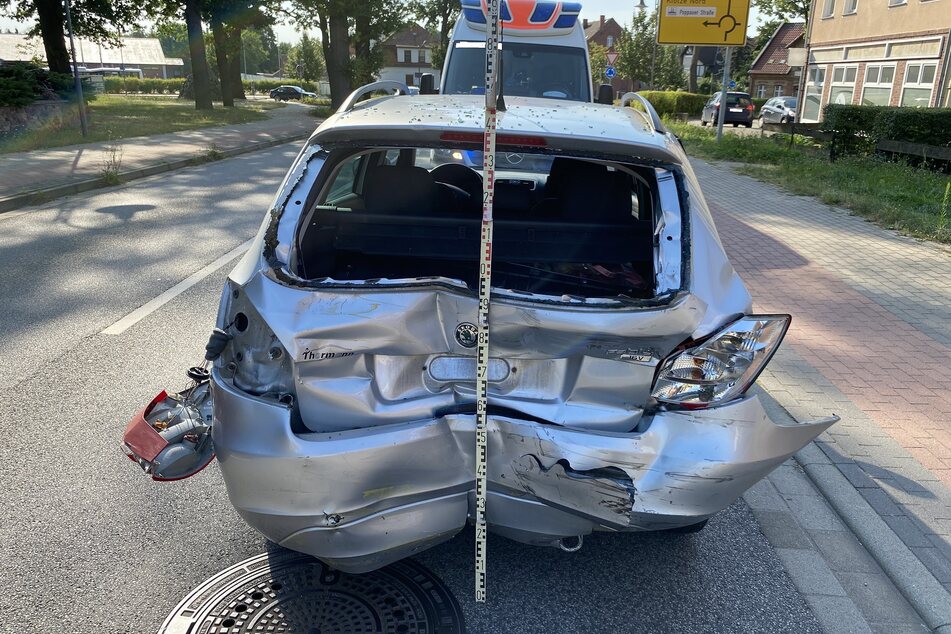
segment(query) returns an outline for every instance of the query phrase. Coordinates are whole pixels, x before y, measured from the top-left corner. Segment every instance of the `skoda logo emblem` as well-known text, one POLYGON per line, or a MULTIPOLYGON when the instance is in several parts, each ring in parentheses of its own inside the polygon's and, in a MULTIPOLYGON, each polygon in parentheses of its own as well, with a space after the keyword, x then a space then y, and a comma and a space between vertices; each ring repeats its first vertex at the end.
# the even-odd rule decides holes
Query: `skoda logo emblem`
POLYGON ((478 339, 478 329, 474 324, 467 322, 463 322, 457 326, 455 333, 455 337, 458 343, 464 347, 468 348, 472 348, 476 346, 478 339))

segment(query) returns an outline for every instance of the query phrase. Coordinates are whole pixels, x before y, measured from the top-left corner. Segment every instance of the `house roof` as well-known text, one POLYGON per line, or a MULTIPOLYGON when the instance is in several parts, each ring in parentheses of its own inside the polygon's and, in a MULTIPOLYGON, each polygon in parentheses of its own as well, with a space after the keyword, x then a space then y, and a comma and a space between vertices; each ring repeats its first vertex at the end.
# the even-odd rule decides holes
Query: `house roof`
POLYGON ((795 44, 803 36, 805 29, 805 23, 790 23, 786 22, 779 26, 751 66, 750 72, 770 74, 786 74, 791 70, 787 64, 788 54, 787 50, 795 44))
POLYGON ((614 18, 607 18, 603 23, 599 20, 592 21, 584 29, 585 39, 589 41, 594 37, 596 37, 601 30, 613 23, 616 28, 620 28, 614 18))
MULTIPOLYGON (((76 39, 76 54, 81 66, 86 62, 114 66, 136 67, 142 65, 183 66, 182 58, 167 58, 163 52, 160 41, 156 38, 122 37, 120 48, 79 38, 76 39)), ((45 51, 41 39, 20 34, 0 34, 0 60, 11 61, 28 61, 35 58, 45 61, 45 51)))
POLYGON ((423 47, 431 47, 434 43, 436 39, 436 35, 428 31, 423 27, 416 23, 412 23, 398 31, 382 42, 382 46, 398 46, 422 48, 423 47))

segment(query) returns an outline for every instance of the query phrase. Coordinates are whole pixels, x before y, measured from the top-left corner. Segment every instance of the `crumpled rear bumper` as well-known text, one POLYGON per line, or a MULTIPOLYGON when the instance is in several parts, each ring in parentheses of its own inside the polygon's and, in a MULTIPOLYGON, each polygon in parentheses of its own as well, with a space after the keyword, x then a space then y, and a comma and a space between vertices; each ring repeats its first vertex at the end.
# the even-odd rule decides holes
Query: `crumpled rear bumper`
MULTIPOLYGON (((232 503, 249 524, 283 546, 315 556, 344 571, 360 572, 374 569, 452 537, 474 513, 475 416, 453 415, 417 422, 330 433, 293 434, 290 408, 239 392, 218 374, 213 374, 214 442, 232 503)), ((778 425, 770 420, 756 395, 716 409, 657 413, 644 433, 595 433, 500 416, 488 417, 488 522, 490 530, 532 544, 553 545, 562 538, 587 534, 594 530, 639 531, 680 527, 700 522, 732 503, 741 493, 836 421, 834 417, 810 423, 778 425)))

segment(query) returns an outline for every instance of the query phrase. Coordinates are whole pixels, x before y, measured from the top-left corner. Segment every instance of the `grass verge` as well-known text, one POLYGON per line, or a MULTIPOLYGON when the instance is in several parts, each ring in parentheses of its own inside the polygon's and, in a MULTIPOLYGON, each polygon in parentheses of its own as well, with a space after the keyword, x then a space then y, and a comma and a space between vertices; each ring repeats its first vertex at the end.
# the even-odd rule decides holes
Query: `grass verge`
POLYGON ((153 135, 221 125, 231 125, 259 121, 267 118, 265 111, 284 106, 278 103, 263 101, 250 101, 233 108, 222 108, 219 103, 212 111, 196 111, 193 102, 176 98, 99 95, 90 105, 89 137, 83 138, 78 128, 52 129, 48 126, 35 129, 0 144, 0 153, 18 152, 92 142, 107 141, 138 136, 153 135))
POLYGON ((847 157, 830 163, 827 150, 810 139, 799 136, 791 147, 787 135, 765 137, 724 134, 721 143, 717 144, 714 131, 684 124, 668 123, 668 127, 681 138, 688 154, 701 158, 739 162, 738 172, 778 185, 795 194, 814 196, 827 204, 842 207, 883 226, 920 238, 951 244, 951 223, 943 203, 950 176, 896 162, 887 161, 874 157, 847 157))

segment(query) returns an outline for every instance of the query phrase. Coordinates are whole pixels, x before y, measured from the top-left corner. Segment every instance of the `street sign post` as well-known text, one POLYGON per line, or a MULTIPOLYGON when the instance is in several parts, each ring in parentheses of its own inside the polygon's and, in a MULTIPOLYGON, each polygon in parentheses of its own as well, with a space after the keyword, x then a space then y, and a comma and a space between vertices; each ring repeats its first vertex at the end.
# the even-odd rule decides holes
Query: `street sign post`
POLYGON ((746 42, 746 34, 751 0, 660 0, 658 19, 657 44, 733 46, 743 46, 746 42))

